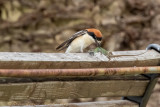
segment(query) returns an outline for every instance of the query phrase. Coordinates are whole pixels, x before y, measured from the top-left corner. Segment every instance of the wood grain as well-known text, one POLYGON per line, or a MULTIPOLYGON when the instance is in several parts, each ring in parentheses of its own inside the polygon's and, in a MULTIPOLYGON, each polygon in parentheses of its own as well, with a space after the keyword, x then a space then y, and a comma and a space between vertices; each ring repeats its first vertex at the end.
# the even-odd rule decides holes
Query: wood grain
POLYGON ((8 52, 0 52, 0 69, 55 69, 64 68, 62 69, 69 68, 94 68, 113 67, 124 67, 143 66, 155 66, 159 64, 160 56, 160 54, 157 52, 153 50, 150 50, 145 53, 144 52, 146 51, 145 50, 142 50, 138 51, 121 51, 113 52, 114 55, 131 55, 141 54, 141 55, 135 56, 126 56, 116 57, 112 57, 111 56, 110 61, 107 56, 101 55, 103 54, 98 53, 93 56, 89 55, 89 53, 44 53, 26 53, 8 52), (140 53, 144 53, 144 54, 142 54, 140 53))
POLYGON ((21 106, 4 106, 7 107, 139 107, 138 104, 125 100, 118 100, 116 101, 106 101, 92 102, 87 102, 75 103, 71 103, 57 104, 43 105, 32 105, 34 106, 29 105, 23 106, 25 105, 21 106))
POLYGON ((62 104, 56 104, 52 106, 43 106, 46 107, 139 107, 138 104, 125 100, 119 100, 115 101, 108 101, 94 102, 90 102, 80 103, 76 103, 62 104))
POLYGON ((148 80, 126 80, 128 81, 120 80, 110 80, 106 81, 64 81, 44 82, 24 83, 16 83, 4 84, 0 84, 0 100, 3 101, 15 101, 36 100, 41 100, 43 101, 49 99, 55 99, 81 98, 88 98, 93 97, 91 98, 102 96, 100 97, 113 96, 139 96, 143 95, 144 92, 148 83, 148 80))
POLYGON ((138 107, 138 104, 125 100, 118 100, 116 101, 107 101, 95 102, 91 102, 77 103, 62 104, 56 104, 52 106, 43 106, 46 107, 138 107))
POLYGON ((24 78, 10 77, 0 77, 0 81, 1 85, 3 83, 24 83, 39 82, 54 81, 87 81, 85 82, 90 81, 98 81, 105 80, 103 81, 114 80, 127 80, 125 81, 130 80, 148 80, 148 78, 144 76, 140 75, 131 75, 117 76, 113 75, 115 76, 105 76, 89 77, 54 77, 44 78, 46 77, 40 78, 35 78, 37 77, 31 78, 32 77, 28 78, 24 78))

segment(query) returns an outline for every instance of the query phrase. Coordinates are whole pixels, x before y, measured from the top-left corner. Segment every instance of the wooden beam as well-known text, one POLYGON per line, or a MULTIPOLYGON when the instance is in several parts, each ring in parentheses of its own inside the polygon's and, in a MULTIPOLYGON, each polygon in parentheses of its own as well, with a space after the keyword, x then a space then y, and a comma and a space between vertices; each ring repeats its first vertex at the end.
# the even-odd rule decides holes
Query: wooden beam
POLYGON ((63 81, 43 82, 23 83, 16 83, 4 84, 0 84, 0 100, 3 101, 25 101, 30 100, 35 101, 39 100, 44 101, 48 99, 52 99, 51 100, 55 99, 59 99, 78 98, 92 98, 96 97, 121 96, 139 96, 143 95, 147 85, 149 81, 147 80, 111 80, 105 81, 101 80, 103 81, 63 81))
POLYGON ((135 103, 125 100, 116 100, 114 101, 106 101, 92 102, 88 102, 74 103, 59 104, 45 105, 40 105, 28 106, 30 105, 24 106, 4 106, 7 107, 139 107, 139 105, 135 103))
POLYGON ((55 69, 64 68, 62 69, 69 68, 94 68, 113 67, 124 67, 143 66, 155 66, 159 64, 160 56, 160 54, 157 52, 153 50, 150 50, 146 52, 143 50, 139 51, 123 51, 113 52, 114 55, 133 55, 140 54, 142 54, 141 55, 135 56, 127 56, 115 57, 111 57, 109 61, 108 57, 103 55, 99 53, 97 53, 93 56, 89 55, 89 53, 26 53, 8 52, 0 52, 0 69, 55 69), (143 54, 140 53, 145 53, 143 54))

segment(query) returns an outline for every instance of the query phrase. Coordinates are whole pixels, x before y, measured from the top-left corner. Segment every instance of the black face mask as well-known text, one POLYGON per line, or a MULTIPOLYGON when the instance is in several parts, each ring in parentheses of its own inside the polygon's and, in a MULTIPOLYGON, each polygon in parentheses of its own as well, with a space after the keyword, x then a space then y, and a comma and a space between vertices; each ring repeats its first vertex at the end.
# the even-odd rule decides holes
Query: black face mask
POLYGON ((102 40, 102 38, 97 38, 95 34, 92 32, 86 32, 92 37, 93 37, 98 48, 99 46, 100 48, 100 44, 97 42, 100 41, 102 40))

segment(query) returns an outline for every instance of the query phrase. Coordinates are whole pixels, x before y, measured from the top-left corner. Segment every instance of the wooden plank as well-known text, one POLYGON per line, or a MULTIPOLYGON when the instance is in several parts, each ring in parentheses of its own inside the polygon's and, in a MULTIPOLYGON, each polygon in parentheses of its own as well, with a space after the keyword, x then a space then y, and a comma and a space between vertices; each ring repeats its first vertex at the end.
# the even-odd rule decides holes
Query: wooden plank
MULTIPOLYGON (((138 104, 125 100, 118 100, 116 101, 107 101, 93 102, 78 103, 61 104, 56 104, 52 106, 49 107, 138 107, 138 104)), ((48 107, 50 106, 45 106, 48 107)))
POLYGON ((52 106, 49 107, 139 107, 138 104, 125 100, 118 100, 116 101, 108 101, 94 102, 79 103, 62 104, 56 104, 52 106))
POLYGON ((4 84, 0 84, 0 100, 3 101, 25 101, 30 100, 35 101, 39 100, 43 101, 49 99, 55 99, 81 98, 90 98, 97 97, 102 96, 100 97, 113 96, 139 96, 143 95, 144 92, 149 81, 147 80, 130 80, 126 81, 122 80, 110 80, 106 81, 64 81, 44 82, 24 83, 16 83, 4 84))
POLYGON ((46 77, 42 78, 35 78, 37 77, 31 78, 32 77, 28 78, 24 78, 10 77, 0 77, 0 83, 23 83, 21 82, 25 83, 34 82, 38 82, 53 81, 91 81, 106 80, 127 80, 125 81, 130 80, 148 80, 148 78, 144 76, 140 75, 125 75, 123 76, 105 76, 89 77, 54 77, 44 78, 46 77))
POLYGON ((92 102, 88 102, 74 103, 59 104, 45 105, 40 105, 28 106, 30 105, 24 106, 2 106, 5 107, 139 107, 139 105, 135 103, 125 100, 118 100, 116 101, 106 101, 92 102))
POLYGON ((160 56, 160 54, 157 52, 153 50, 148 50, 150 51, 145 52, 145 50, 140 50, 142 51, 123 51, 113 52, 114 55, 132 55, 141 54, 141 55, 135 56, 131 56, 111 57, 110 61, 108 58, 108 57, 103 55, 99 53, 97 53, 93 56, 92 56, 87 53, 26 53, 6 52, 0 52, 0 69, 47 69, 52 69, 52 68, 56 69, 63 68, 63 69, 68 68, 94 68, 113 67, 124 67, 143 66, 155 66, 159 64, 160 56), (140 53, 145 53, 143 54, 140 53))

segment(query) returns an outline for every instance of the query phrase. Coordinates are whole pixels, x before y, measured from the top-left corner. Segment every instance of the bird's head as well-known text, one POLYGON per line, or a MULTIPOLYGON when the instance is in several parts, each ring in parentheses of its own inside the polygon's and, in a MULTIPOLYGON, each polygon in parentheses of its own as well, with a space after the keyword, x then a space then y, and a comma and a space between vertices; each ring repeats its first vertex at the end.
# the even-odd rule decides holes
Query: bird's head
POLYGON ((99 30, 94 28, 89 28, 91 29, 86 29, 88 34, 92 37, 93 37, 98 47, 99 47, 102 41, 102 34, 99 30))

